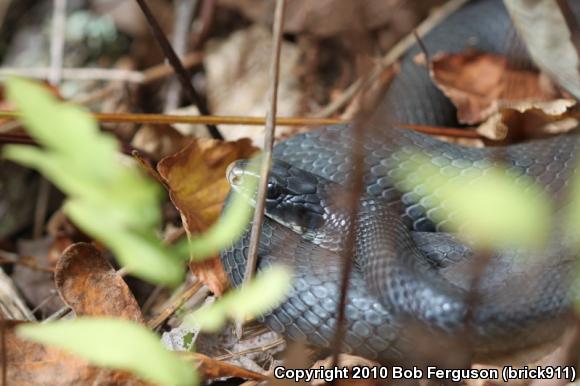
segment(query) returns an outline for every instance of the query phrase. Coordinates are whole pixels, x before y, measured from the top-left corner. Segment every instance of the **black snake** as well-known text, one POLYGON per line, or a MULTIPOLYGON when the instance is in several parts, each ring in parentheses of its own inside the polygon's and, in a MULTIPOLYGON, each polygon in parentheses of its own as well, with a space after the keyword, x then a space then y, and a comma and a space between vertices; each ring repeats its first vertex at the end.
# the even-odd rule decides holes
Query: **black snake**
MULTIPOLYGON (((437 232, 445 221, 423 205, 430 196, 418 187, 408 192, 397 191, 391 177, 401 163, 396 154, 402 149, 419 150, 436 165, 459 173, 469 171, 481 174, 494 163, 491 148, 476 149, 443 142, 416 132, 390 127, 372 134, 372 140, 365 141, 365 191, 356 225, 356 262, 351 281, 346 310, 344 350, 384 362, 409 361, 418 356, 422 345, 436 354, 461 344, 467 345, 477 354, 493 356, 516 351, 550 341, 561 334, 569 318, 571 299, 569 292, 574 260, 571 250, 552 245, 542 252, 544 260, 522 261, 518 251, 496 252, 483 274, 476 302, 470 303, 470 283, 465 270, 474 255, 473 251, 450 234, 437 232)), ((281 334, 322 347, 328 347, 334 335, 341 268, 340 254, 334 248, 319 245, 267 217, 260 241, 260 267, 279 262, 292 265, 294 272, 292 291, 285 302, 265 317, 266 323, 281 334)), ((333 126, 296 136, 275 146, 272 182, 299 198, 294 208, 315 208, 321 201, 332 210, 341 211, 327 202, 328 185, 346 183, 351 166, 352 133, 350 126, 333 126)), ((423 39, 429 51, 460 52, 470 43, 483 51, 501 53, 506 52, 505 37, 513 33, 513 26, 500 0, 474 0, 452 15, 423 39)), ((543 187, 556 206, 560 205, 576 166, 575 155, 580 148, 578 135, 570 134, 502 148, 501 158, 514 176, 527 176, 543 187)), ((397 122, 443 126, 457 126, 455 109, 433 84, 425 68, 414 63, 415 47, 404 57, 400 73, 394 80, 377 114, 388 111, 397 122)), ((249 239, 248 233, 234 245, 221 253, 222 262, 235 286, 242 282, 249 239)), ((287 223, 307 221, 306 228, 325 227, 318 213, 308 218, 303 211, 293 217, 290 211, 287 223)), ((579 3, 572 3, 576 15, 580 15, 579 3)), ((524 52, 520 60, 530 61, 524 52)))

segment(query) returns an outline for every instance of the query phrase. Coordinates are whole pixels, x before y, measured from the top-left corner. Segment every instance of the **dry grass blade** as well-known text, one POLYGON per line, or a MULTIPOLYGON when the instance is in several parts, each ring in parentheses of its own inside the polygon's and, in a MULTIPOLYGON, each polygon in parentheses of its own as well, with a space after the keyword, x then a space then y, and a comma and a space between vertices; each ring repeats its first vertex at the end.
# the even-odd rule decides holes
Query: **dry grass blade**
POLYGON ((260 381, 264 381, 268 379, 268 377, 262 374, 228 363, 214 359, 199 353, 192 353, 184 355, 187 359, 192 359, 198 363, 201 371, 206 379, 214 379, 228 377, 237 377, 260 381))
MULTIPOLYGON (((354 256, 355 240, 355 221, 352 221, 352 226, 350 226, 345 237, 344 249, 342 255, 342 274, 340 284, 340 294, 337 312, 337 321, 335 327, 335 333, 332 345, 332 364, 331 368, 335 368, 338 364, 345 332, 346 307, 347 297, 354 262, 352 256, 354 256)), ((363 144, 366 126, 364 120, 367 110, 361 110, 358 117, 353 124, 351 129, 353 134, 352 157, 351 165, 352 171, 346 186, 349 186, 349 199, 347 203, 347 210, 349 218, 353 219, 357 216, 359 207, 358 202, 363 193, 364 187, 364 155, 363 144)))
POLYGON ((276 4, 274 24, 272 60, 271 64, 270 73, 271 88, 270 91, 270 103, 265 130, 264 143, 264 149, 261 161, 260 176, 256 206, 253 219, 253 224, 251 232, 249 249, 244 276, 244 283, 246 283, 252 278, 256 267, 258 243, 262 227, 264 212, 264 207, 268 175, 272 157, 272 151, 276 121, 277 103, 277 95, 282 34, 285 4, 286 0, 277 0, 276 4))
MULTIPOLYGON (((239 125, 251 125, 260 126, 266 124, 266 119, 261 117, 256 117, 207 115, 191 116, 159 114, 131 114, 109 113, 92 113, 93 117, 100 122, 117 123, 145 123, 153 125, 158 124, 172 124, 179 123, 202 124, 239 125)), ((477 132, 464 129, 422 125, 399 124, 398 126, 427 134, 442 136, 462 138, 482 138, 477 132)), ((323 126, 349 123, 349 120, 334 118, 287 117, 277 117, 275 122, 279 125, 290 126, 323 126)), ((20 113, 13 111, 0 111, 0 117, 18 118, 20 113)), ((25 135, 19 134, 23 138, 30 138, 25 135)))
POLYGON ((178 309, 182 306, 194 295, 202 288, 203 284, 199 281, 197 281, 179 295, 179 297, 177 298, 159 314, 152 319, 147 322, 147 325, 150 329, 155 330, 163 323, 178 309))
MULTIPOLYGON (((184 90, 193 103, 198 107, 199 112, 203 115, 208 115, 209 111, 203 99, 200 97, 191 83, 188 73, 163 32, 159 24, 146 3, 145 0, 136 0, 147 20, 151 28, 153 33, 169 62, 174 69, 177 76, 181 83, 184 90)), ((223 140, 223 137, 215 125, 209 123, 207 126, 209 132, 213 138, 223 140)))
POLYGON ((50 57, 51 63, 49 77, 49 82, 53 85, 58 85, 61 81, 62 77, 63 57, 64 50, 66 21, 66 10, 67 0, 54 0, 53 3, 52 26, 51 36, 50 57))

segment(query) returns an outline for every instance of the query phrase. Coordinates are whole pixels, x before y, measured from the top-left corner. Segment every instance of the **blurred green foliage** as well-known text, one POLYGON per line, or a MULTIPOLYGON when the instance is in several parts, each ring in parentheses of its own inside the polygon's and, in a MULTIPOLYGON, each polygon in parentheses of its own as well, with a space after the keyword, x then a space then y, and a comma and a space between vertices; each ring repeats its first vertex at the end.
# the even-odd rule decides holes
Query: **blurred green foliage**
POLYGON ((449 166, 445 168, 436 167, 430 159, 420 153, 401 154, 396 157, 402 160, 399 173, 395 178, 397 186, 404 191, 412 191, 418 194, 420 203, 428 210, 438 208, 430 213, 436 222, 444 221, 448 231, 457 233, 477 246, 499 248, 540 248, 546 245, 550 236, 552 221, 552 209, 549 198, 543 189, 526 176, 514 176, 508 169, 492 166, 485 170, 474 168, 463 170, 449 166))
POLYGON ((247 318, 262 314, 272 309, 281 303, 290 288, 291 280, 291 273, 288 268, 281 266, 275 266, 264 270, 252 281, 243 287, 230 292, 217 302, 203 307, 187 317, 185 322, 206 331, 213 332, 217 331, 223 327, 229 317, 235 320, 246 320, 247 318))
POLYGON ((18 327, 17 332, 19 336, 44 344, 57 346, 69 352, 85 358, 96 365, 130 371, 146 380, 165 385, 192 385, 197 384, 197 376, 194 366, 182 359, 176 354, 165 349, 155 334, 142 325, 126 320, 95 317, 53 322, 39 325, 25 324, 18 327))
MULTIPOLYGON (((161 222, 160 205, 161 192, 157 185, 144 176, 129 159, 124 159, 119 152, 119 144, 113 136, 101 132, 95 120, 79 107, 59 101, 45 88, 38 84, 22 79, 11 79, 6 83, 7 99, 17 107, 21 120, 28 132, 42 147, 11 145, 4 148, 3 157, 39 170, 68 196, 63 209, 71 220, 89 235, 105 243, 112 251, 129 273, 158 284, 175 285, 182 281, 190 254, 198 261, 209 257, 238 238, 248 225, 252 210, 246 198, 236 194, 219 222, 187 244, 171 247, 163 244, 155 234, 161 222)), ((97 365, 127 370, 155 382, 172 385, 188 385, 197 383, 194 367, 162 347, 157 336, 143 326, 127 321, 102 318, 80 318, 75 320, 54 322, 45 324, 29 324, 18 327, 18 333, 25 338, 64 349, 82 357, 97 365)), ((205 311, 204 327, 215 330, 223 324, 225 316, 219 317, 218 313, 252 316, 267 310, 282 299, 289 286, 290 274, 283 268, 274 268, 269 272, 261 274, 257 281, 215 303, 213 307, 219 311, 205 311)), ((255 181, 249 179, 244 182, 248 190, 255 191, 255 181)))
POLYGON ((130 273, 155 283, 177 285, 184 276, 184 261, 175 256, 155 235, 154 231, 158 228, 161 218, 159 206, 161 190, 133 166, 121 161, 119 154, 119 145, 115 138, 100 131, 95 121, 79 107, 58 101, 49 91, 37 84, 21 79, 10 79, 6 85, 8 98, 18 109, 21 114, 21 120, 27 130, 43 147, 38 148, 24 145, 12 145, 4 147, 3 156, 18 163, 38 169, 68 196, 64 209, 66 213, 83 231, 108 245, 130 273))

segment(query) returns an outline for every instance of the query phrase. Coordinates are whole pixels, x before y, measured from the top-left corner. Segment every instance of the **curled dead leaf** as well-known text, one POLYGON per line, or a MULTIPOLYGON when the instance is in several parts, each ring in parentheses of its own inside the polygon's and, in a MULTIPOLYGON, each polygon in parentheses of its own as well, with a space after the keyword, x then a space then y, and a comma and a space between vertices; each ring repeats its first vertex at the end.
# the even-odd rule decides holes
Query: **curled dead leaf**
POLYGON ((538 102, 530 102, 520 101, 507 104, 497 112, 493 114, 476 129, 478 133, 487 138, 495 140, 504 140, 509 137, 510 140, 514 140, 547 137, 547 135, 554 134, 563 133, 578 127, 578 120, 573 117, 568 117, 566 114, 569 109, 576 105, 576 101, 569 99, 557 99, 552 101, 538 102))
POLYGON ((453 102, 457 109, 457 118, 460 123, 469 124, 481 123, 504 106, 512 103, 524 101, 531 102, 550 101, 555 99, 560 95, 546 78, 535 72, 524 70, 516 70, 509 67, 507 59, 499 55, 474 51, 469 51, 464 53, 454 54, 441 53, 434 56, 428 65, 431 77, 436 86, 453 102))
POLYGON ((76 243, 66 249, 57 264, 55 274, 55 283, 61 297, 65 303, 71 307, 77 316, 108 316, 121 318, 141 323, 143 319, 139 305, 122 277, 116 272, 99 250, 87 243, 76 243))
MULTIPOLYGON (((180 151, 161 160, 156 168, 168 187, 171 200, 179 211, 188 237, 204 231, 218 219, 225 199, 230 188, 225 176, 226 169, 231 162, 243 158, 250 158, 257 150, 248 139, 241 139, 234 142, 228 142, 197 138, 180 151)), ((200 264, 190 264, 191 269, 210 290, 218 295, 223 293, 228 285, 227 277, 217 257, 200 264)))

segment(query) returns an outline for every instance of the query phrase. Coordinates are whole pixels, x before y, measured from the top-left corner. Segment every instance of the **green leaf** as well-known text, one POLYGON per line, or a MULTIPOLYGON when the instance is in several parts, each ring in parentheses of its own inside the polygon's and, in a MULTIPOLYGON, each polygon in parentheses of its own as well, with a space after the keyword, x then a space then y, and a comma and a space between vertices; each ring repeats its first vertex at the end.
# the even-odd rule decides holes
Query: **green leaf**
POLYGON ((163 347, 156 335, 143 326, 126 320, 102 318, 79 318, 75 320, 53 322, 44 324, 25 324, 17 328, 17 334, 22 337, 39 343, 53 346, 62 349, 85 359, 98 366, 106 367, 129 371, 147 380, 166 385, 192 385, 197 384, 197 375, 194 367, 163 347))
POLYGON ((185 318, 186 322, 199 327, 203 330, 213 332, 217 331, 223 327, 229 317, 237 320, 241 320, 260 315, 270 310, 280 304, 284 299, 290 287, 292 275, 288 268, 280 266, 273 266, 261 272, 254 280, 243 287, 229 293, 214 303, 204 307, 185 318))
POLYGON ((64 207, 66 212, 75 223, 88 234, 108 245, 123 264, 131 273, 153 282, 175 285, 182 280, 184 273, 184 262, 174 255, 174 250, 163 245, 154 233, 160 222, 161 216, 159 205, 160 193, 159 187, 139 172, 135 166, 122 161, 118 151, 119 146, 115 138, 99 131, 98 126, 91 116, 78 107, 60 102, 43 87, 23 79, 12 79, 7 82, 7 96, 18 108, 29 133, 42 144, 42 149, 19 145, 7 146, 3 152, 4 157, 39 170, 68 195, 68 201, 64 207))
POLYGON ((112 213, 104 217, 102 208, 80 200, 69 200, 64 208, 72 220, 83 229, 103 242, 116 251, 116 256, 120 263, 126 268, 128 272, 147 280, 168 285, 176 285, 181 281, 184 274, 183 261, 169 249, 161 245, 151 230, 144 230, 141 234, 122 229, 112 213))
POLYGON ((427 209, 437 209, 429 212, 436 222, 445 221, 450 231, 458 232, 469 240, 481 246, 501 248, 512 247, 534 248, 543 247, 548 240, 551 222, 551 209, 548 198, 542 189, 527 177, 521 175, 515 176, 510 171, 495 167, 484 170, 475 168, 464 170, 450 166, 439 168, 432 163, 430 159, 420 154, 405 155, 401 153, 397 158, 402 159, 400 174, 395 177, 396 182, 403 191, 414 191, 420 198, 420 203, 427 209))

